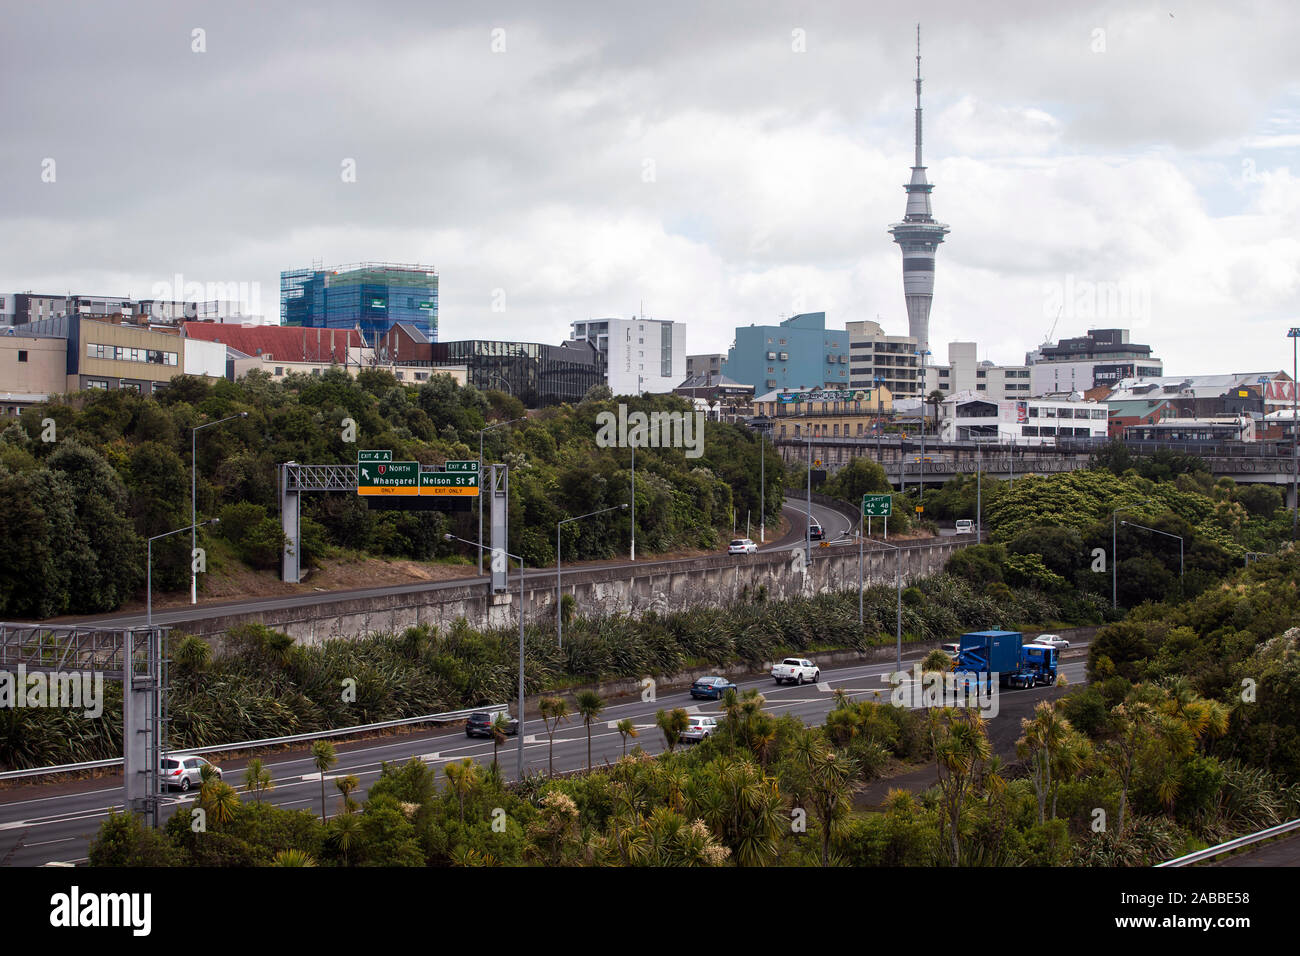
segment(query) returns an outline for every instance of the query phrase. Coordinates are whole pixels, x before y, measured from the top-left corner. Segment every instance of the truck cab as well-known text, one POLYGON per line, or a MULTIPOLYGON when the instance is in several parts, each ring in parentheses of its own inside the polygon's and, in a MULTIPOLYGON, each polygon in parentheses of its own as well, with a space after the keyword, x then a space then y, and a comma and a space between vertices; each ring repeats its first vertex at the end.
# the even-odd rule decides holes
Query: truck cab
POLYGON ((1031 643, 1022 646, 1020 673, 1027 682, 1024 686, 1051 686, 1057 683, 1058 649, 1053 645, 1031 643))

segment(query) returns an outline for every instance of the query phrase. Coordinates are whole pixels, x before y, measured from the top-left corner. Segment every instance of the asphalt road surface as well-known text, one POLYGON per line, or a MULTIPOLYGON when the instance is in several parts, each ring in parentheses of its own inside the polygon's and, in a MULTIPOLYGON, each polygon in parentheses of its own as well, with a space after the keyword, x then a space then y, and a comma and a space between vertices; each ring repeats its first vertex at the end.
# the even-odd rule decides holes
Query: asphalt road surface
MULTIPOLYGON (((258 598, 154 610, 153 619, 156 624, 175 625, 208 618, 317 604, 323 601, 344 600, 447 589, 489 582, 488 576, 469 576, 441 582, 421 582, 357 590, 318 592, 282 597, 258 598)), ((803 543, 805 535, 806 513, 803 503, 787 500, 782 509, 792 529, 784 536, 759 547, 761 552, 788 549, 803 543)), ((143 626, 146 622, 145 614, 135 611, 103 615, 58 618, 50 622, 64 625, 79 624, 113 627, 143 626)), ((850 520, 833 509, 813 504, 813 516, 827 529, 828 537, 837 536, 851 524, 850 520)), ((571 570, 588 570, 594 568, 617 568, 665 562, 650 559, 636 562, 621 560, 582 563, 571 570)), ((551 567, 524 571, 526 578, 545 577, 554 580, 555 570, 551 567)), ((518 578, 512 574, 512 583, 518 578)))
MULTIPOLYGON (((121 775, 67 783, 30 783, 0 792, 0 865, 33 866, 54 862, 85 863, 89 842, 110 809, 122 809, 121 775)), ((494 748, 490 740, 467 738, 460 727, 417 734, 336 744, 339 761, 326 776, 327 812, 335 814, 342 799, 330 778, 353 773, 362 781, 357 797, 363 797, 386 761, 404 762, 415 755, 440 772, 447 762, 470 757, 482 764, 491 763, 494 748)), ((820 684, 777 687, 769 677, 737 682, 741 691, 759 687, 767 701, 765 711, 774 715, 794 714, 810 725, 820 724, 834 704, 833 690, 842 689, 854 699, 889 698, 889 688, 881 678, 895 668, 892 661, 824 670, 820 684)), ((655 723, 656 710, 682 707, 693 713, 720 715, 719 702, 693 701, 685 690, 661 695, 654 701, 611 702, 591 728, 591 758, 596 766, 619 759, 624 745, 615 723, 630 717, 640 734, 631 744, 655 754, 665 749, 663 738, 655 723)), ((266 755, 262 758, 276 786, 262 798, 282 807, 320 812, 320 777, 305 752, 266 755)), ((587 735, 581 721, 570 718, 554 735, 555 771, 576 770, 587 766, 587 735)), ((525 773, 547 772, 548 742, 541 720, 530 714, 523 730, 525 773)), ((1001 690, 994 730, 1019 734, 1019 715, 1006 713, 1007 705, 1053 696, 1058 689, 1046 687, 1029 690, 1001 690)), ((246 758, 220 762, 225 781, 244 794, 243 775, 246 758)), ((512 737, 499 753, 500 766, 509 779, 516 778, 517 740, 512 737)), ((1085 658, 1064 661, 1061 669, 1073 687, 1084 683, 1085 658)), ((191 795, 171 794, 163 811, 167 816, 194 799, 191 795)), ((905 670, 920 657, 915 651, 903 660, 905 670)))

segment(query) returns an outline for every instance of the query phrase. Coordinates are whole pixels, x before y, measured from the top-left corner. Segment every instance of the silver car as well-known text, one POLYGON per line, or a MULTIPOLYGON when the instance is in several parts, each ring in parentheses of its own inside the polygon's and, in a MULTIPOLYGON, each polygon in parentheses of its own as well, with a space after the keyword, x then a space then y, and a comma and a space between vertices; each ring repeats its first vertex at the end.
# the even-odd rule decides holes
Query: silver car
POLYGON ((209 767, 215 772, 217 779, 221 778, 221 769, 200 756, 186 755, 169 755, 161 760, 161 774, 164 788, 168 790, 177 789, 186 792, 201 785, 202 781, 202 767, 209 767))
POLYGON ((1033 639, 1033 643, 1055 647, 1059 650, 1070 647, 1070 642, 1058 635, 1052 634, 1042 634, 1033 639))
POLYGON ((711 716, 697 716, 691 716, 689 725, 682 733, 680 738, 682 742, 699 742, 714 732, 717 728, 717 723, 715 718, 711 716))

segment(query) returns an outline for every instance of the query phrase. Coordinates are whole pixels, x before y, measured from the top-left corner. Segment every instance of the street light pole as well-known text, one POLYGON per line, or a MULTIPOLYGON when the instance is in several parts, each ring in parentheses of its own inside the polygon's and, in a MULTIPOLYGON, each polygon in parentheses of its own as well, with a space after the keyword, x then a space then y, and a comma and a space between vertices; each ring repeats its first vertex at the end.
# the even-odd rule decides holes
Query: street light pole
POLYGON ((495 423, 479 430, 479 470, 480 480, 478 502, 478 575, 482 577, 483 571, 483 485, 482 481, 483 467, 483 436, 486 431, 525 420, 523 418, 518 418, 495 423))
MULTIPOLYGON (((524 775, 525 707, 525 686, 524 681, 525 665, 524 596, 524 584, 525 570, 524 561, 521 556, 507 552, 506 556, 517 561, 519 566, 519 616, 518 666, 517 741, 517 777, 522 782, 524 775)), ((474 543, 446 532, 443 539, 458 541, 474 547, 474 543)))
POLYGON ((1183 537, 1172 533, 1162 531, 1132 522, 1124 521, 1119 524, 1123 526, 1130 526, 1140 528, 1158 534, 1179 539, 1180 545, 1180 581, 1182 580, 1184 572, 1184 541, 1183 537))
POLYGON ((982 543, 982 498, 981 493, 982 447, 977 442, 977 517, 976 521, 977 539, 977 543, 982 543))
MULTIPOLYGON (((152 545, 153 541, 179 534, 187 530, 194 530, 194 526, 188 526, 148 538, 147 543, 147 589, 146 626, 152 628, 152 545)), ((213 518, 201 523, 205 525, 212 524, 219 524, 219 518, 213 518)))
POLYGON ((917 353, 921 359, 921 387, 920 450, 918 502, 923 506, 924 494, 926 415, 925 411, 926 407, 926 357, 932 353, 927 349, 917 353))
POLYGON ((1297 535, 1297 522, 1300 517, 1300 473, 1297 469, 1300 465, 1300 434, 1297 430, 1297 426, 1300 422, 1300 390, 1297 386, 1297 347, 1300 342, 1300 328, 1292 328, 1287 332, 1293 343, 1293 378, 1292 382, 1293 404, 1293 540, 1297 535))
POLYGON ((556 606, 557 632, 557 646, 562 647, 562 624, 563 620, 562 609, 561 566, 561 529, 564 524, 577 521, 614 510, 627 510, 628 505, 624 503, 617 506, 613 506, 586 514, 563 519, 557 523, 556 572, 557 593, 556 606))
POLYGON ((808 456, 807 475, 807 493, 806 549, 806 565, 811 569, 811 525, 812 521, 811 502, 812 439, 811 423, 807 427, 808 456))
MULTIPOLYGON (((902 672, 901 662, 902 606, 902 579, 901 575, 902 567, 901 555, 903 550, 901 546, 889 544, 884 542, 878 542, 889 548, 893 548, 896 553, 896 583, 897 597, 896 620, 896 672, 902 672)), ((862 583, 860 578, 860 592, 862 583)))
POLYGON ((192 462, 191 475, 192 479, 191 498, 192 511, 191 516, 191 528, 192 536, 190 560, 191 564, 191 574, 190 603, 194 606, 197 602, 197 573, 194 569, 194 559, 197 548, 197 526, 196 503, 197 471, 196 439, 198 430, 238 418, 247 418, 247 411, 215 421, 192 427, 192 462))

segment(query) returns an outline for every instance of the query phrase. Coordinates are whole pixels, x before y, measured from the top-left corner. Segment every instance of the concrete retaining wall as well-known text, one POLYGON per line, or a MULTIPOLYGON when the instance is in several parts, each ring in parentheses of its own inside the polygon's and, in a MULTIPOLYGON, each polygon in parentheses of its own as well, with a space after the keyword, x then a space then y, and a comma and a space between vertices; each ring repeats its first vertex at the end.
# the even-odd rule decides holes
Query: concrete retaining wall
MULTIPOLYGON (((616 568, 566 570, 563 575, 563 593, 574 596, 577 615, 596 616, 616 613, 675 612, 694 606, 723 607, 751 598, 762 588, 769 599, 777 600, 856 587, 859 573, 859 550, 848 545, 815 549, 810 567, 805 564, 803 548, 742 556, 721 555, 616 568)), ((424 591, 331 601, 324 595, 319 603, 200 620, 184 628, 209 640, 220 654, 225 632, 240 623, 257 622, 289 634, 301 644, 314 645, 335 638, 351 638, 374 631, 398 631, 417 622, 446 627, 462 617, 474 628, 509 627, 517 624, 518 583, 512 579, 510 594, 490 595, 485 584, 432 586, 424 591)), ((939 571, 954 552, 970 543, 963 538, 908 542, 897 552, 868 542, 862 563, 865 584, 894 584, 900 554, 904 584, 939 571)), ((525 614, 529 619, 553 621, 556 596, 554 576, 540 575, 524 579, 525 614)))

